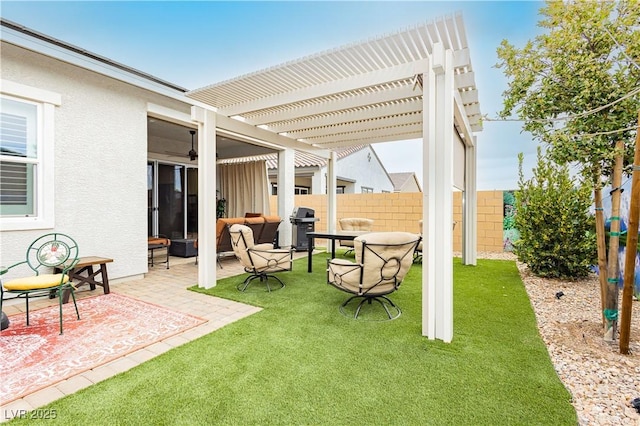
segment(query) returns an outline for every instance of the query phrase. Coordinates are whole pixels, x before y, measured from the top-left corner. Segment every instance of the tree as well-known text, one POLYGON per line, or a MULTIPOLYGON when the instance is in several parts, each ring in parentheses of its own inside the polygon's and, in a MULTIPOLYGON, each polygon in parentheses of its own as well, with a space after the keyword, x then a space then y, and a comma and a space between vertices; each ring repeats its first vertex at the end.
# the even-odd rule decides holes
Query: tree
POLYGON ((559 163, 576 162, 587 177, 594 178, 594 168, 601 167, 604 175, 609 176, 615 154, 613 147, 618 140, 625 140, 625 155, 628 165, 633 155, 633 140, 637 110, 640 104, 640 3, 634 0, 618 2, 549 2, 539 11, 546 18, 539 22, 540 26, 548 29, 549 33, 538 36, 521 49, 516 48, 504 39, 497 51, 501 61, 498 65, 510 80, 508 88, 504 93, 504 108, 499 115, 504 118, 515 112, 524 122, 523 128, 540 141, 549 144, 549 155, 559 163))
POLYGON ((596 212, 596 227, 603 305, 607 278, 604 272, 607 268, 601 189, 611 174, 616 155, 622 153, 615 149, 616 142, 623 141, 624 164, 629 165, 632 157, 636 114, 640 105, 640 6, 637 0, 621 1, 569 1, 565 2, 549 1, 540 11, 542 18, 538 25, 548 30, 519 49, 504 40, 497 51, 500 61, 497 65, 510 80, 504 95, 504 107, 499 116, 506 118, 515 113, 524 122, 523 129, 531 133, 535 139, 546 144, 550 158, 561 164, 574 163, 581 174, 593 183, 596 212))

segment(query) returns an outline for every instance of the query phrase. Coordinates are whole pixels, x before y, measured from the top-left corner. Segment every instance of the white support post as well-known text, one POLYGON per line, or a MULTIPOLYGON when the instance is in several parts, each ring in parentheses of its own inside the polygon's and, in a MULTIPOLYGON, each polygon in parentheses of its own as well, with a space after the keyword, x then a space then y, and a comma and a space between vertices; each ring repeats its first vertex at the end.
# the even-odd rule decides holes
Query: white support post
POLYGON ((435 162, 436 128, 435 73, 430 65, 423 75, 423 184, 423 236, 422 287, 422 335, 435 340, 436 309, 435 286, 435 268, 429 267, 432 263, 432 253, 437 251, 435 240, 430 232, 432 227, 428 218, 435 216, 436 204, 431 200, 435 195, 435 189, 436 181, 435 176, 436 166, 435 162))
POLYGON ((287 247, 292 245, 292 226, 288 219, 292 213, 295 206, 295 151, 289 147, 278 152, 278 170, 277 181, 278 193, 277 198, 278 210, 278 214, 283 220, 278 230, 279 238, 279 245, 282 247, 287 247))
POLYGON ((453 155, 454 133, 454 87, 453 58, 451 50, 434 48, 429 68, 423 79, 426 83, 423 98, 424 111, 423 128, 424 147, 423 149, 425 193, 423 216, 423 246, 426 250, 423 260, 423 334, 432 339, 440 339, 446 342, 451 342, 453 335, 453 265, 452 261, 453 247, 452 227, 453 219, 453 155))
POLYGON ((463 244, 462 263, 465 265, 477 265, 477 198, 476 157, 477 153, 476 148, 476 137, 474 136, 473 145, 466 145, 465 164, 466 170, 465 189, 463 195, 463 244))
POLYGON ((337 156, 335 151, 331 151, 328 163, 327 172, 327 198, 328 202, 327 215, 327 228, 329 232, 335 232, 337 219, 337 198, 336 193, 337 177, 336 172, 337 156))
POLYGON ((216 200, 215 196, 217 183, 216 178, 216 112, 192 105, 191 110, 191 118, 198 123, 198 143, 197 147, 198 157, 198 281, 198 287, 211 288, 217 284, 216 239, 216 200))

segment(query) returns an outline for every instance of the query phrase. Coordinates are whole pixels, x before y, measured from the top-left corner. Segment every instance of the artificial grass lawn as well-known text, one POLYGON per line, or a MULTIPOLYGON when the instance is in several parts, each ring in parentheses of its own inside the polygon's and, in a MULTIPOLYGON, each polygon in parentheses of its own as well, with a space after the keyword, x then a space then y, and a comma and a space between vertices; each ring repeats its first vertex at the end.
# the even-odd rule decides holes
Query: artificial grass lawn
POLYGON ((49 405, 57 414, 57 420, 65 424, 187 424, 386 425, 520 425, 525 424, 548 425, 578 424, 568 393, 556 375, 537 330, 534 315, 514 262, 479 260, 476 267, 462 265, 454 258, 454 340, 449 344, 421 337, 421 268, 414 266, 398 291, 390 296, 402 308, 402 315, 392 322, 357 322, 340 314, 337 307, 349 296, 325 283, 325 254, 314 256, 314 274, 306 273, 306 258, 296 261, 293 271, 280 274, 287 287, 271 293, 255 291, 260 285, 256 280, 245 294, 234 288, 243 276, 220 280, 214 289, 195 290, 264 307, 262 311, 166 353, 135 368, 49 405))

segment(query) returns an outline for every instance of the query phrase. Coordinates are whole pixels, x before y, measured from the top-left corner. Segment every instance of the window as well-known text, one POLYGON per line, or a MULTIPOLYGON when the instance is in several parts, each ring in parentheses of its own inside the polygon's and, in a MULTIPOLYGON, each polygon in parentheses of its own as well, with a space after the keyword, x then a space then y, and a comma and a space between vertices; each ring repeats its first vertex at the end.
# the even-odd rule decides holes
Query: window
MULTIPOLYGON (((310 187, 296 186, 294 188, 294 194, 297 195, 308 195, 310 192, 310 187)), ((271 195, 278 195, 277 193, 278 191, 277 184, 273 183, 271 185, 271 195)))
POLYGON ((337 186, 336 189, 336 194, 344 194, 345 192, 345 186, 337 186))
POLYGON ((365 186, 361 187, 361 193, 373 193, 373 188, 367 187, 363 187, 365 186))
POLYGON ((41 229, 54 227, 53 207, 54 203, 54 177, 51 165, 53 158, 53 116, 55 105, 60 105, 60 96, 49 92, 2 80, 2 93, 0 100, 0 230, 41 229))
POLYGON ((37 105, 29 103, 20 102, 7 98, 2 98, 0 105, 0 151, 2 158, 0 165, 0 212, 3 217, 10 216, 35 216, 35 197, 34 178, 40 166, 37 149, 37 105))

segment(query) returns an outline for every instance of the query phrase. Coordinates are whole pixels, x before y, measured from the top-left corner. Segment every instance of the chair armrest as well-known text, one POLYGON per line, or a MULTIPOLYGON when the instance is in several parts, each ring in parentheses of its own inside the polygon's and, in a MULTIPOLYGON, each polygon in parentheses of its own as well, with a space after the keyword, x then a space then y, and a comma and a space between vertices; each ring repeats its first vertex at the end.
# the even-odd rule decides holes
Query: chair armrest
POLYGON ((260 244, 255 244, 251 249, 251 250, 260 251, 267 251, 272 250, 274 249, 274 245, 271 243, 264 243, 260 244))
POLYGON ((290 249, 277 249, 261 250, 253 248, 249 250, 258 252, 262 253, 279 254, 288 254, 292 253, 292 250, 290 249))
POLYGON ((22 261, 17 263, 16 263, 9 266, 8 267, 4 266, 0 266, 0 275, 4 275, 6 273, 11 269, 17 266, 27 263, 27 261, 22 261))
POLYGON ((361 266, 361 265, 350 260, 338 258, 333 258, 335 259, 330 259, 328 260, 328 264, 333 265, 335 265, 335 267, 346 266, 352 266, 356 265, 357 266, 361 266))
POLYGON ((335 258, 327 261, 327 282, 332 285, 346 291, 357 293, 360 286, 361 274, 363 265, 359 264, 346 259, 335 258))

